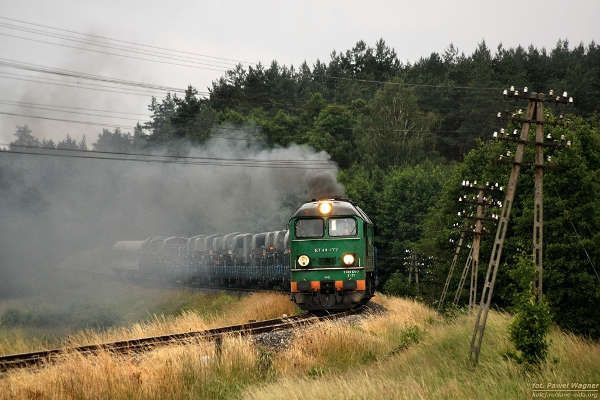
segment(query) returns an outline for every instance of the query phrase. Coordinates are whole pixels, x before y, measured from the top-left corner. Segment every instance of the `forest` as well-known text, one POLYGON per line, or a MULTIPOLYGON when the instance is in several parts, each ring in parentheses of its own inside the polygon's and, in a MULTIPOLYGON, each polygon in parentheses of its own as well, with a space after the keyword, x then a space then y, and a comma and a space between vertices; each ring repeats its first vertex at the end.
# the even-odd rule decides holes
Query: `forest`
MULTIPOLYGON (((567 126, 546 126, 544 130, 554 138, 563 135, 574 144, 569 148, 551 150, 548 154, 557 168, 546 171, 544 199, 544 294, 549 303, 555 322, 564 329, 596 338, 600 337, 600 245, 600 46, 593 42, 574 46, 562 39, 551 50, 524 47, 490 49, 483 41, 472 54, 464 54, 451 44, 443 53, 433 53, 413 63, 401 62, 396 51, 381 40, 371 47, 361 40, 347 51, 332 51, 329 61, 316 61, 313 65, 285 66, 273 61, 270 65, 238 66, 213 83, 208 97, 201 97, 193 86, 181 97, 169 94, 162 98, 154 98, 148 108, 152 115, 149 121, 140 121, 133 132, 104 130, 91 145, 68 136, 58 143, 38 139, 26 126, 18 126, 13 145, 136 153, 164 147, 174 155, 187 155, 191 146, 200 146, 215 138, 250 139, 264 148, 275 149, 299 143, 327 153, 339 166, 338 179, 345 187, 345 195, 362 207, 375 222, 380 287, 434 303, 439 297, 455 247, 457 212, 462 209, 457 203, 462 179, 507 183, 511 166, 495 162, 499 156, 515 146, 490 140, 495 129, 516 127, 496 119, 496 112, 525 108, 526 102, 505 102, 501 91, 511 85, 534 92, 566 91, 576 100, 569 108, 548 108, 551 119, 564 112, 570 121, 567 126), (419 286, 408 280, 407 250, 419 256, 419 286)), ((493 301, 496 308, 512 309, 519 277, 512 269, 520 252, 531 252, 533 217, 533 168, 522 169, 493 301)), ((20 174, 3 159, 0 165, 0 187, 7 187, 20 174)), ((492 238, 483 237, 479 274, 481 283, 488 263, 492 238)), ((43 194, 26 187, 22 193, 35 208, 43 194)), ((532 149, 527 150, 526 159, 533 160, 532 149)), ((73 169, 59 173, 77 174, 73 169)), ((456 287, 457 275, 451 287, 456 287)))

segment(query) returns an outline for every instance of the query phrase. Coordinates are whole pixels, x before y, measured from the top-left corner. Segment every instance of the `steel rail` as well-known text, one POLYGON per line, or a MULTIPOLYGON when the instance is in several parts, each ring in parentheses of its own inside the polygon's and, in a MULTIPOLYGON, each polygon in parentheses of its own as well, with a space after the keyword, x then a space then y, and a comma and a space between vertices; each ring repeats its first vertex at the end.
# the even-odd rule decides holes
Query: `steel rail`
POLYGON ((356 314, 364 310, 364 305, 356 309, 322 316, 318 316, 308 313, 283 318, 279 318, 199 331, 181 333, 141 338, 98 344, 94 344, 74 347, 0 356, 0 372, 5 372, 12 369, 34 367, 55 361, 62 356, 77 353, 85 355, 96 354, 104 351, 119 354, 149 351, 159 346, 178 344, 185 344, 196 339, 220 342, 226 335, 232 335, 249 336, 297 327, 303 324, 309 324, 321 321, 335 319, 350 315, 356 314))

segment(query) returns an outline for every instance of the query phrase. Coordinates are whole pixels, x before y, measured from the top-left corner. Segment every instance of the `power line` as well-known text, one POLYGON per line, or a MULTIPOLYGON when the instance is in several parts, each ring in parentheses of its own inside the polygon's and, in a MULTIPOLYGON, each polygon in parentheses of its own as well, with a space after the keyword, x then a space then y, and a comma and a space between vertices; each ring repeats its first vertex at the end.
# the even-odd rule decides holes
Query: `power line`
MULTIPOLYGON (((117 45, 112 45, 95 41, 88 39, 77 38, 52 32, 28 28, 16 25, 4 23, 0 22, 0 27, 2 28, 19 31, 52 38, 79 43, 84 45, 104 48, 122 51, 175 61, 180 61, 197 65, 229 69, 234 68, 235 64, 230 63, 226 64, 220 61, 212 61, 208 64, 206 60, 185 56, 179 56, 171 54, 167 54, 151 50, 146 50, 129 46, 117 45), (220 64, 213 64, 216 62, 220 64)), ((2 35, 27 40, 39 41, 39 39, 19 36, 3 32, 2 35)), ((58 44, 51 42, 45 42, 43 43, 58 44)))
MULTIPOLYGON (((498 87, 480 87, 461 85, 449 85, 403 82, 385 81, 370 79, 351 78, 326 74, 324 78, 339 81, 352 81, 364 83, 398 85, 412 87, 419 87, 438 88, 452 90, 498 90, 502 88, 498 87)), ((213 58, 209 56, 197 53, 174 50, 160 47, 121 40, 99 35, 88 35, 78 32, 46 25, 31 23, 26 21, 0 16, 0 19, 41 27, 57 30, 74 34, 89 38, 93 37, 116 42, 120 42, 168 51, 213 58)), ((4 23, 0 25, 6 28, 19 30, 36 34, 49 35, 55 35, 54 37, 66 40, 75 40, 81 42, 83 40, 64 36, 56 36, 57 34, 52 32, 35 30, 17 25, 4 23)), ((214 59, 233 61, 244 64, 252 64, 246 61, 219 57, 214 57, 214 59)), ((161 57, 174 57, 159 53, 140 53, 161 57)), ((108 46, 105 44, 83 41, 85 44, 99 46, 108 46)), ((136 51, 134 48, 122 48, 125 50, 136 51)), ((62 45, 54 42, 46 42, 55 45, 62 45)), ((35 39, 18 37, 27 40, 37 40, 35 39)), ((126 57, 126 55, 118 54, 113 54, 119 56, 126 57)), ((92 50, 88 49, 88 51, 100 51, 98 50, 92 50)), ((209 65, 214 68, 217 65, 209 65)))
POLYGON ((207 67, 189 64, 184 64, 176 62, 164 61, 130 55, 121 54, 97 49, 84 48, 80 46, 73 46, 62 43, 57 43, 44 40, 24 37, 0 32, 0 35, 46 44, 78 50, 83 51, 93 52, 101 54, 133 59, 137 60, 184 67, 209 70, 217 72, 226 72, 228 69, 207 67))
POLYGON ((58 151, 81 152, 95 154, 121 155, 130 156, 153 157, 192 160, 207 161, 236 162, 251 162, 262 163, 285 164, 314 164, 335 165, 334 161, 328 160, 287 159, 279 159, 267 160, 252 158, 230 158, 208 157, 177 155, 173 155, 169 154, 165 155, 156 154, 119 152, 111 151, 89 150, 47 147, 39 146, 21 145, 10 143, 0 143, 2 145, 20 148, 58 151))
POLYGON ((37 108, 38 107, 56 108, 60 111, 67 110, 79 110, 99 112, 128 115, 136 115, 140 116, 151 117, 151 115, 146 113, 139 113, 129 112, 114 110, 100 109, 80 107, 70 106, 60 106, 49 104, 36 103, 20 101, 15 101, 0 99, 0 103, 5 104, 17 106, 24 106, 37 108))
POLYGON ((37 64, 27 63, 4 58, 0 58, 0 66, 34 72, 57 75, 62 77, 75 78, 111 83, 121 85, 167 92, 179 92, 184 93, 186 89, 182 88, 143 82, 127 80, 117 78, 98 75, 69 70, 49 67, 37 64))
POLYGON ((366 79, 353 78, 349 78, 326 74, 326 78, 328 79, 344 81, 353 81, 365 83, 370 83, 390 85, 394 85, 412 87, 418 87, 439 88, 453 90, 495 90, 502 90, 502 87, 486 87, 464 86, 459 86, 445 85, 435 84, 415 83, 405 82, 385 81, 366 79))
MULTIPOLYGON (((113 123, 106 123, 94 121, 89 121, 73 120, 37 115, 25 114, 0 111, 0 114, 17 117, 40 119, 49 120, 57 122, 61 122, 114 128, 131 129, 135 129, 135 126, 113 123)), ((459 131, 445 130, 430 130, 408 129, 376 129, 370 128, 366 131, 373 132, 387 131, 389 132, 439 135, 456 133, 459 131)), ((208 130, 220 130, 228 132, 241 132, 248 133, 248 128, 243 128, 216 126, 211 126, 208 130)), ((114 118, 127 120, 140 121, 136 119, 114 116, 108 116, 96 114, 71 112, 73 114, 102 117, 100 118, 114 118)), ((225 140, 247 141, 252 140, 247 138, 241 138, 225 137, 216 135, 212 135, 209 139, 214 138, 225 140)), ((347 128, 341 127, 338 129, 352 132, 355 128, 347 128)), ((53 109, 47 111, 70 112, 69 110, 62 111, 53 109)), ((192 121, 193 117, 182 119, 185 121, 192 121)), ((251 128, 265 129, 258 125, 251 128)), ((42 107, 35 107, 41 109, 45 109, 42 107)), ((153 129, 151 127, 147 129, 153 129)))
POLYGON ((76 83, 75 84, 65 83, 61 81, 40 78, 35 80, 36 77, 28 75, 22 75, 6 73, 0 73, 0 78, 24 81, 36 83, 49 84, 59 86, 91 90, 96 91, 114 93, 152 97, 156 97, 158 93, 133 91, 117 90, 103 89, 103 87, 109 88, 120 89, 117 87, 102 85, 94 85, 90 84, 84 85, 76 83))
MULTIPOLYGON (((581 240, 581 238, 576 228, 571 219, 567 213, 567 218, 570 225, 571 225, 572 229, 577 237, 579 243, 584 251, 585 254, 589 263, 592 267, 593 270, 599 282, 600 282, 600 277, 593 262, 581 240)), ((563 208, 567 208, 564 205, 565 203, 561 197, 559 193, 555 187, 553 185, 553 189, 555 193, 563 204, 563 208)))
MULTIPOLYGON (((92 121, 71 120, 67 119, 36 115, 24 114, 0 111, 0 115, 5 115, 9 116, 39 119, 46 120, 84 125, 98 126, 106 128, 113 128, 128 129, 132 130, 137 127, 133 126, 120 124, 115 124, 92 121)), ((212 135, 206 139, 209 140, 216 140, 239 141, 251 141, 256 139, 251 138, 229 137, 218 135, 212 135)), ((234 131, 238 131, 248 133, 248 129, 241 129, 239 128, 214 126, 209 128, 209 130, 222 130, 227 132, 234 131)))
POLYGON ((67 119, 55 118, 43 116, 30 115, 0 111, 1 116, 2 115, 30 118, 39 119, 49 120, 59 122, 64 122, 80 124, 85 125, 91 125, 104 127, 117 128, 125 128, 134 129, 134 126, 126 126, 118 124, 102 123, 98 122, 86 121, 71 120, 67 119))
POLYGON ((108 41, 125 43, 137 46, 139 46, 172 52, 186 54, 213 59, 245 64, 251 64, 252 62, 237 59, 214 56, 189 51, 179 50, 147 44, 120 39, 94 34, 86 34, 72 30, 37 23, 29 22, 24 20, 0 16, 1 19, 28 25, 40 27, 69 33, 85 37, 96 38, 108 41))
POLYGON ((49 157, 68 158, 91 159, 117 161, 123 161, 166 164, 191 165, 199 166, 200 165, 211 166, 230 167, 261 168, 292 169, 320 170, 329 169, 336 169, 336 166, 326 166, 316 167, 299 165, 279 164, 274 163, 270 164, 266 164, 243 162, 239 163, 207 161, 195 161, 173 160, 142 158, 135 158, 115 157, 72 154, 67 154, 58 152, 54 153, 48 152, 31 152, 23 151, 5 150, 0 152, 0 155, 5 154, 12 154, 49 157))
POLYGON ((126 120, 131 121, 135 121, 139 122, 141 120, 138 118, 132 118, 120 116, 112 115, 105 115, 93 113, 82 112, 70 110, 63 110, 55 108, 39 106, 32 106, 34 105, 27 106, 23 106, 16 104, 12 104, 4 102, 0 100, 0 105, 4 104, 5 105, 22 107, 54 112, 65 113, 87 116, 94 116, 104 118, 110 118, 126 120))

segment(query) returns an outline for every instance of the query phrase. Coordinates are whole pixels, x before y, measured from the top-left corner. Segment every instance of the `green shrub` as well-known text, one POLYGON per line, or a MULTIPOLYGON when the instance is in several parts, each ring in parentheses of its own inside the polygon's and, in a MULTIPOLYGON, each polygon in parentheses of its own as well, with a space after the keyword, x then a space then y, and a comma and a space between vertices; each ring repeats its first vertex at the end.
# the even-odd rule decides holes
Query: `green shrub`
POLYGON ((523 290, 517 297, 517 303, 515 307, 515 316, 509 327, 509 337, 518 352, 514 357, 520 362, 524 362, 530 365, 540 364, 546 360, 549 344, 546 338, 552 321, 549 305, 544 299, 538 300, 536 294, 536 290, 533 280, 536 275, 531 256, 522 252, 517 258, 517 266, 512 273, 523 290))
POLYGON ((395 271, 385 283, 383 288, 383 292, 387 294, 397 296, 414 297, 416 294, 416 290, 414 286, 409 285, 407 280, 400 271, 395 271))

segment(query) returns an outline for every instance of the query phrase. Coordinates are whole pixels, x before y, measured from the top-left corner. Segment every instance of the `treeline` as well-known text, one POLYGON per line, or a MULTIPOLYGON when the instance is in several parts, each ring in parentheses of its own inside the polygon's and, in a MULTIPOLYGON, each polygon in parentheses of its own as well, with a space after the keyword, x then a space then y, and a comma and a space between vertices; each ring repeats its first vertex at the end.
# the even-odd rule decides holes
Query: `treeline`
MULTIPOLYGON (((595 265, 600 264, 600 201, 596 194, 600 189, 600 144, 598 132, 600 88, 600 46, 594 43, 569 47, 568 41, 559 41, 552 50, 522 47, 489 49, 483 41, 470 56, 459 52, 452 44, 442 53, 434 53, 414 63, 401 63, 395 50, 380 39, 373 48, 360 41, 349 51, 333 52, 329 61, 296 67, 277 64, 237 67, 212 84, 209 98, 201 98, 191 86, 183 97, 169 95, 148 105, 153 117, 129 135, 104 130, 93 149, 128 151, 159 146, 178 154, 214 138, 253 138, 268 148, 303 143, 327 152, 340 167, 339 180, 346 185, 346 195, 358 203, 376 222, 381 286, 395 272, 395 279, 407 283, 408 270, 407 249, 419 255, 420 286, 406 290, 431 302, 438 298, 453 250, 451 225, 458 221, 456 200, 461 179, 497 181, 504 185, 508 180, 508 167, 492 162, 509 149, 488 141, 492 131, 500 128, 495 113, 515 106, 502 101, 501 90, 511 85, 531 91, 567 90, 576 100, 568 112, 575 116, 570 129, 547 128, 552 135, 566 134, 574 144, 572 148, 552 155, 563 169, 547 172, 545 199, 545 291, 558 323, 571 330, 599 337, 600 331, 600 285, 595 265)), ((531 248, 532 212, 532 171, 524 170, 512 215, 494 302, 503 308, 513 305, 516 277, 510 275, 514 257, 523 249, 531 248)), ((479 282, 483 281, 489 255, 489 239, 485 239, 482 250, 479 282)))
MULTIPOLYGON (((448 160, 460 160, 475 144, 474 139, 486 136, 495 125, 494 116, 497 111, 499 91, 511 84, 520 87, 528 86, 530 91, 566 90, 577 99, 573 112, 588 117, 598 112, 597 100, 600 95, 600 47, 593 42, 586 47, 582 44, 570 49, 567 41, 559 41, 552 50, 519 47, 506 49, 501 46, 492 52, 483 41, 471 55, 462 54, 452 45, 441 54, 434 53, 412 64, 402 64, 394 50, 381 40, 372 48, 361 41, 345 52, 333 52, 328 63, 318 61, 311 67, 304 63, 299 68, 283 66, 274 61, 268 67, 261 65, 235 68, 213 83, 208 100, 199 99, 192 88, 184 98, 169 97, 151 104, 152 121, 145 125, 155 141, 168 141, 174 138, 185 138, 193 142, 202 142, 210 136, 213 127, 224 122, 255 125, 261 129, 261 135, 268 145, 285 145, 293 141, 312 144, 328 152, 345 168, 365 152, 351 151, 350 155, 341 149, 356 149, 366 138, 379 137, 386 142, 417 140, 428 150, 426 155, 415 156, 417 160, 429 156, 432 150, 448 160)), ((398 149, 392 148, 388 152, 379 151, 373 157, 384 166, 415 161, 388 155, 398 149)))

